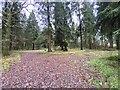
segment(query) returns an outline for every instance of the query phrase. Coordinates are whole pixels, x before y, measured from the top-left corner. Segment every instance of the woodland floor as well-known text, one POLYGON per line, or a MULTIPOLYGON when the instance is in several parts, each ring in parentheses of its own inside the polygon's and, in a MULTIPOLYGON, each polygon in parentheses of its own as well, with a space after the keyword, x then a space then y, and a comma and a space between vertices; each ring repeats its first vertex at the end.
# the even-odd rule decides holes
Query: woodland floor
POLYGON ((91 77, 95 76, 95 73, 91 72, 88 67, 86 63, 86 62, 95 57, 93 54, 89 54, 89 53, 81 55, 76 54, 78 53, 64 54, 44 54, 36 52, 23 52, 19 54, 21 55, 21 60, 19 63, 15 64, 12 66, 2 74, 2 87, 5 88, 44 88, 49 88, 47 87, 56 88, 61 88, 59 87, 68 88, 90 88, 95 87, 94 85, 89 83, 88 81, 91 77))

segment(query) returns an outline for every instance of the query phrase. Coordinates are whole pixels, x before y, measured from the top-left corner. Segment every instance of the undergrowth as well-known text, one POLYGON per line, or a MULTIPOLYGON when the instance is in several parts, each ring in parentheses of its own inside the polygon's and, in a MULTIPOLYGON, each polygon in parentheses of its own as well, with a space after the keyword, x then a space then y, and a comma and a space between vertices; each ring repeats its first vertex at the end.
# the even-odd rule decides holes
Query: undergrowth
POLYGON ((115 54, 111 56, 105 56, 97 58, 94 59, 89 61, 88 64, 89 67, 92 72, 98 76, 93 76, 92 80, 88 80, 91 82, 89 83, 94 83, 94 85, 98 88, 118 88, 118 70, 120 69, 118 63, 118 56, 115 54))
POLYGON ((20 54, 18 53, 13 53, 15 54, 11 54, 11 55, 6 57, 2 57, 2 64, 3 70, 8 70, 10 67, 11 66, 14 64, 15 64, 20 61, 20 54))

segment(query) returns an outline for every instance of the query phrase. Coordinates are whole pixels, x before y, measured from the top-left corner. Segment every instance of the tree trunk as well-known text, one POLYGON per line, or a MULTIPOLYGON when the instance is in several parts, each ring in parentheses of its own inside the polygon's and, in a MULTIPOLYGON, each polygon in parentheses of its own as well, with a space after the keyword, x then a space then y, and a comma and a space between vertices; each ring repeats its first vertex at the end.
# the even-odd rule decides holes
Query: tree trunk
POLYGON ((26 42, 24 42, 23 45, 23 49, 26 49, 26 42))
POLYGON ((93 48, 96 49, 96 40, 94 36, 93 39, 93 48))
POLYGON ((68 51, 67 46, 63 46, 65 47, 65 50, 63 51, 68 51))
POLYGON ((61 46, 61 50, 64 50, 63 46, 61 46))
POLYGON ((113 33, 112 28, 113 30, 112 25, 109 25, 108 30, 109 30, 108 35, 108 39, 110 46, 110 48, 113 48, 113 33))
POLYGON ((110 48, 113 48, 113 36, 112 31, 109 35, 109 38, 110 48))
POLYGON ((116 35, 116 46, 117 50, 120 50, 120 35, 118 35, 120 34, 116 35))
POLYGON ((12 50, 12 40, 10 38, 10 43, 9 50, 12 50))
POLYGON ((11 28, 10 29, 11 25, 11 11, 8 15, 7 26, 8 26, 6 31, 5 40, 3 45, 4 45, 3 51, 3 55, 9 55, 10 53, 9 54, 10 50, 10 40, 11 28))
POLYGON ((11 30, 10 39, 10 43, 9 50, 12 50, 12 45, 13 47, 12 42, 12 32, 11 30))
POLYGON ((48 40, 48 52, 52 52, 51 47, 51 33, 49 33, 48 40))
POLYGON ((32 45, 32 50, 36 49, 33 47, 35 46, 33 42, 32 45))
POLYGON ((89 49, 92 49, 91 37, 89 35, 89 49))
POLYGON ((83 31, 84 37, 84 41, 83 44, 84 42, 84 47, 87 48, 87 35, 85 27, 84 29, 84 33, 83 31))
POLYGON ((103 34, 101 37, 101 45, 103 48, 104 44, 104 38, 103 40, 104 36, 103 34))
POLYGON ((51 33, 52 35, 50 28, 50 14, 49 9, 50 11, 49 6, 49 2, 47 2, 48 7, 47 5, 47 10, 48 18, 47 16, 48 24, 48 52, 52 52, 51 47, 51 35, 52 37, 51 33))
POLYGON ((63 45, 60 46, 62 51, 63 49, 64 51, 63 45))
POLYGON ((81 10, 78 3, 79 13, 79 22, 80 26, 79 24, 80 34, 80 38, 81 42, 80 45, 80 49, 83 50, 83 46, 82 35, 82 22, 80 18, 81 17, 81 13, 80 12, 81 10))
MULTIPOLYGON (((120 59, 120 34, 118 34, 117 37, 117 43, 116 41, 117 44, 118 56, 119 61, 120 59)), ((120 62, 119 63, 120 65, 120 62)))

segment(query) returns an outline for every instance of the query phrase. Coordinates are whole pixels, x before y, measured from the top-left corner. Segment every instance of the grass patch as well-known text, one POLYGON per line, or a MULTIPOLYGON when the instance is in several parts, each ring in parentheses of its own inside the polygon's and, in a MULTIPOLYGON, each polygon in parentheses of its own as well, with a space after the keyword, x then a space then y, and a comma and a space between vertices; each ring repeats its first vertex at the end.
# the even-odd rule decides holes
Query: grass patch
POLYGON ((20 51, 17 50, 12 52, 33 52, 47 54, 74 54, 74 53, 82 55, 80 54, 92 54, 98 56, 105 55, 103 54, 111 52, 111 55, 113 53, 117 53, 117 51, 106 51, 94 50, 84 49, 86 50, 74 49, 68 49, 68 51, 63 51, 59 50, 55 51, 53 50, 52 52, 48 52, 47 49, 43 49, 45 50, 18 50, 20 51))
POLYGON ((33 52, 47 54, 67 54, 80 53, 85 53, 86 50, 73 49, 69 49, 69 51, 60 51, 62 50, 56 51, 48 52, 46 48, 45 50, 25 50, 13 51, 16 52, 33 52))
POLYGON ((80 54, 84 53, 85 50, 81 51, 82 50, 79 50, 75 49, 77 50, 71 49, 68 51, 59 51, 47 52, 47 51, 44 53, 49 54, 71 54, 78 53, 82 53, 80 54))
POLYGON ((20 61, 20 54, 18 53, 14 53, 9 56, 5 57, 2 58, 2 64, 3 70, 8 70, 10 67, 11 66, 16 63, 20 61))
POLYGON ((107 60, 114 61, 119 61, 119 60, 118 56, 114 55, 115 56, 111 56, 107 58, 107 60))
POLYGON ((88 66, 89 66, 91 71, 96 74, 98 75, 95 77, 93 75, 93 78, 90 82, 90 84, 92 80, 92 83, 94 83, 96 87, 101 88, 118 88, 118 71, 119 67, 118 62, 118 57, 115 52, 114 54, 111 55, 113 56, 105 56, 98 58, 94 58, 96 59, 91 60, 88 62, 88 66))

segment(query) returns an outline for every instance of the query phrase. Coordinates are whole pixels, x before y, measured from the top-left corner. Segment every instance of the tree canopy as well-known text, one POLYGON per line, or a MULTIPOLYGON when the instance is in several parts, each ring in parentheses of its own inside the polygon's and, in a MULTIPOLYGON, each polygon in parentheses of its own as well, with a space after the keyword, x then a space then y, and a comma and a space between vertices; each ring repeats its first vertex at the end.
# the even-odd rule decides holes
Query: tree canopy
POLYGON ((8 52, 12 50, 33 49, 48 48, 48 51, 51 52, 53 48, 53 47, 60 46, 61 50, 66 51, 68 51, 68 48, 74 48, 78 47, 82 50, 85 48, 93 49, 102 48, 112 48, 116 47, 116 49, 120 50, 120 2, 96 2, 98 3, 90 2, 37 2, 33 4, 37 6, 31 11, 29 16, 23 11, 21 11, 25 8, 23 4, 19 2, 4 2, 2 10, 2 38, 3 46, 2 44, 3 54, 6 55, 10 53, 8 52), (97 6, 97 8, 94 7, 97 6))

